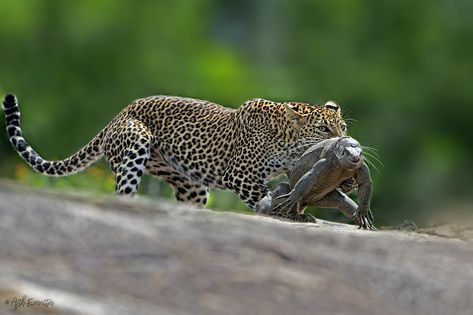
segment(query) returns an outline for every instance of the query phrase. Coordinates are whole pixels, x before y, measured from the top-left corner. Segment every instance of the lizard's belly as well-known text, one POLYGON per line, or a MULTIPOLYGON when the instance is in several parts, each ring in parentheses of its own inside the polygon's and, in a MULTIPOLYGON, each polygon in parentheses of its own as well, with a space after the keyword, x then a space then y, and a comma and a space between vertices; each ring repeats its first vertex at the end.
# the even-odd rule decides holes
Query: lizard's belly
POLYGON ((342 181, 337 181, 333 182, 333 180, 331 183, 327 184, 313 184, 312 188, 308 194, 304 197, 303 202, 306 203, 312 203, 317 201, 321 199, 327 195, 329 193, 333 191, 339 187, 342 181))

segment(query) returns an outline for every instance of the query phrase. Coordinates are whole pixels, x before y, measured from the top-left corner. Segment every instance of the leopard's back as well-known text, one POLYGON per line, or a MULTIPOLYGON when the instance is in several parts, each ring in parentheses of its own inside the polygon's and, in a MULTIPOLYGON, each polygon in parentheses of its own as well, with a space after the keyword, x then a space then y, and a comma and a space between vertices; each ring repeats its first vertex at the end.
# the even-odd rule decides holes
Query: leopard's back
MULTIPOLYGON (((210 187, 221 187, 221 182, 217 179, 221 178, 233 147, 233 135, 235 131, 233 127, 236 110, 232 109, 204 100, 173 96, 153 96, 133 101, 119 116, 116 125, 123 125, 125 120, 134 119, 141 121, 147 126, 154 136, 151 152, 151 159, 161 158, 172 167, 193 181, 201 182, 210 187)), ((113 133, 114 124, 109 130, 113 133)))

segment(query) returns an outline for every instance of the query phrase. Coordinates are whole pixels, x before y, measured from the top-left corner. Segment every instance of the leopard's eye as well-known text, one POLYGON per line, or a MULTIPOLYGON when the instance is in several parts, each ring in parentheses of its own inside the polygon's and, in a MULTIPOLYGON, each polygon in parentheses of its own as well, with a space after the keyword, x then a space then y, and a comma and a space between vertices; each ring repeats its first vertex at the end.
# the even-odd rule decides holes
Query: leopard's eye
POLYGON ((341 126, 341 130, 344 131, 348 130, 347 129, 347 125, 346 124, 342 124, 341 126))
POLYGON ((319 128, 317 129, 323 132, 330 132, 329 128, 325 126, 320 126, 316 127, 319 128))

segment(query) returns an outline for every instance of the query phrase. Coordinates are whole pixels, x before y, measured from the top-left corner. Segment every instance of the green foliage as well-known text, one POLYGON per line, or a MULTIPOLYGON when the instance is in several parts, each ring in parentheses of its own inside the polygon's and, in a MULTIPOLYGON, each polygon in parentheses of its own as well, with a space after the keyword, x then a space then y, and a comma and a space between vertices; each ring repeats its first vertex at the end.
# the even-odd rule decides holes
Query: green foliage
POLYGON ((13 177, 17 180, 25 184, 35 187, 45 187, 57 189, 62 189, 66 190, 77 189, 87 190, 105 193, 110 193, 114 192, 115 185, 114 178, 110 172, 106 172, 104 167, 93 166, 78 174, 62 178, 42 176, 36 173, 24 163, 16 165, 15 173, 13 177))
MULTIPOLYGON (((133 99, 155 93, 196 97, 235 107, 250 98, 263 97, 278 100, 295 100, 316 103, 334 99, 357 121, 350 125, 349 133, 363 144, 378 148, 383 165, 380 173, 374 172, 375 188, 373 210, 378 220, 391 224, 418 217, 424 212, 456 200, 471 200, 473 167, 471 137, 473 118, 473 91, 471 87, 473 63, 473 3, 467 0, 449 1, 354 1, 346 0, 324 1, 289 0, 271 1, 133 1, 91 0, 70 2, 55 0, 18 0, 0 2, 0 41, 0 93, 10 91, 18 94, 22 107, 24 133, 36 149, 48 159, 61 159, 86 143, 122 108, 133 99)), ((78 187, 101 191, 113 191, 109 175, 95 176, 85 173, 64 179, 46 179, 30 172, 19 178, 18 167, 24 163, 16 157, 3 132, 0 139, 0 175, 15 178, 33 185, 78 187)), ((230 192, 214 192, 210 200, 210 207, 246 210, 230 192)), ((172 191, 162 183, 147 179, 141 189, 145 193, 172 196, 172 191)), ((316 210, 317 214, 326 217, 339 214, 316 210)))

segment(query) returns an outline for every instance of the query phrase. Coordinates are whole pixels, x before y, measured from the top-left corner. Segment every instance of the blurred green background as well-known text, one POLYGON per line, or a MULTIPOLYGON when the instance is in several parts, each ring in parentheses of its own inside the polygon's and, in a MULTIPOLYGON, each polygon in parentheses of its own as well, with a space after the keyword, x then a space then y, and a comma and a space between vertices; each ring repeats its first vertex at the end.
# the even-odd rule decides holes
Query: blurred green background
MULTIPOLYGON (((259 97, 275 100, 305 101, 315 104, 329 100, 336 100, 354 121, 349 127, 349 133, 363 144, 377 148, 384 166, 373 172, 375 194, 372 205, 377 224, 397 224, 408 218, 423 222, 434 213, 473 208, 473 149, 471 128, 473 124, 473 2, 468 0, 412 1, 405 0, 339 1, 250 0, 238 1, 185 0, 145 1, 86 0, 78 1, 42 0, 2 0, 0 4, 0 93, 12 92, 18 95, 22 108, 24 134, 36 150, 47 159, 63 159, 85 144, 125 106, 133 99, 154 94, 180 95, 210 100, 226 106, 237 107, 248 99, 259 97)), ((0 134, 0 176, 13 178, 29 185, 113 192, 113 178, 103 162, 78 175, 59 179, 44 177, 34 174, 10 147, 4 131, 0 134)), ((209 207, 230 210, 248 211, 231 192, 212 192, 209 207)), ((147 195, 172 197, 171 189, 158 180, 147 178, 139 190, 147 195)), ((344 221, 340 214, 334 211, 312 210, 320 217, 344 221)))

